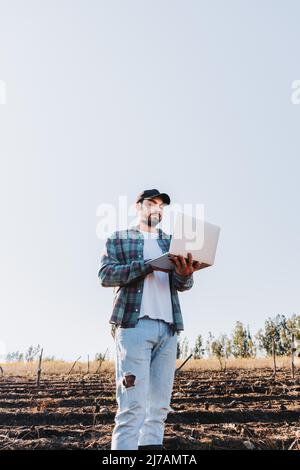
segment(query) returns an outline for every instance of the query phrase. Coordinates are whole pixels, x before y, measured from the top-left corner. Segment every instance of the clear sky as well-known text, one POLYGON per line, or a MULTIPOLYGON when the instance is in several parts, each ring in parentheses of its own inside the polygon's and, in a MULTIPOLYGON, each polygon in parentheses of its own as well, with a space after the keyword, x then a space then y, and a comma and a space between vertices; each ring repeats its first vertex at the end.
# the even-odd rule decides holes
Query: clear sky
POLYGON ((299 79, 300 5, 297 0, 183 0, 42 0, 0 0, 0 78, 6 89, 5 103, 0 104, 0 145, 1 159, 0 182, 1 225, 0 264, 0 342, 2 353, 26 349, 31 344, 41 344, 46 354, 72 360, 80 355, 84 357, 113 348, 109 322, 112 308, 113 289, 101 287, 97 277, 104 241, 97 237, 97 208, 104 203, 118 205, 120 195, 127 196, 131 205, 142 189, 156 188, 169 194, 173 203, 204 204, 206 219, 222 226, 215 266, 195 273, 193 289, 180 295, 185 327, 181 335, 193 342, 197 334, 231 332, 237 319, 249 325, 253 334, 270 315, 299 313, 300 241, 299 203, 300 105, 291 103, 292 83, 299 79))

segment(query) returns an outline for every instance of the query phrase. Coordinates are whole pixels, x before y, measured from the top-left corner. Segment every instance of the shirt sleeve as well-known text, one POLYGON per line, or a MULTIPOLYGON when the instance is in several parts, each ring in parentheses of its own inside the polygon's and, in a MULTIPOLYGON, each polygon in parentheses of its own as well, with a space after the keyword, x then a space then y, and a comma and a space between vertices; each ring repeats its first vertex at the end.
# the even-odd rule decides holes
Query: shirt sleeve
POLYGON ((194 283, 193 274, 186 276, 179 275, 175 270, 174 270, 172 274, 174 278, 174 287, 179 291, 183 291, 191 289, 194 283))
POLYGON ((103 287, 108 287, 123 286, 134 281, 140 280, 153 271, 151 264, 145 264, 145 260, 136 260, 132 261, 128 264, 121 264, 118 259, 116 252, 116 247, 113 238, 109 237, 106 242, 104 250, 101 255, 100 266, 98 277, 103 287))

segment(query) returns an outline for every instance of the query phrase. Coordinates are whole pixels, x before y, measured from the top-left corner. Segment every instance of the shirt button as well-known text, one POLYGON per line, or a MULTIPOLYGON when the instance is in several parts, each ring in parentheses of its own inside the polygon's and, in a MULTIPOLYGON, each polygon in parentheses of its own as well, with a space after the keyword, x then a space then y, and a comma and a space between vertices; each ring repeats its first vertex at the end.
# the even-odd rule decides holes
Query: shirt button
POLYGON ((142 255, 139 255, 140 258, 142 255))
POLYGON ((138 292, 141 292, 141 290, 138 290, 138 292))
POLYGON ((138 309, 135 310, 138 311, 138 309))

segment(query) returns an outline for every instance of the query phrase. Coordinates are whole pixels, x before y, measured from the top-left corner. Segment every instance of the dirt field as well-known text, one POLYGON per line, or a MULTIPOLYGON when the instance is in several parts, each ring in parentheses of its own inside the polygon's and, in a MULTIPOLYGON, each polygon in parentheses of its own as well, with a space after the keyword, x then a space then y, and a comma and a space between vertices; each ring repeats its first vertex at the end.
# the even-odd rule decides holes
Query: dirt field
MULTIPOLYGON (((300 450, 300 374, 297 368, 295 379, 291 379, 289 370, 279 370, 275 381, 271 369, 214 371, 199 370, 182 370, 176 375, 170 411, 166 423, 164 446, 168 449, 291 449, 300 450)), ((0 378, 0 449, 110 449, 110 440, 116 410, 114 373, 107 370, 99 375, 85 375, 76 373, 69 376, 62 374, 43 376, 40 386, 36 386, 34 377, 14 376, 0 378)))

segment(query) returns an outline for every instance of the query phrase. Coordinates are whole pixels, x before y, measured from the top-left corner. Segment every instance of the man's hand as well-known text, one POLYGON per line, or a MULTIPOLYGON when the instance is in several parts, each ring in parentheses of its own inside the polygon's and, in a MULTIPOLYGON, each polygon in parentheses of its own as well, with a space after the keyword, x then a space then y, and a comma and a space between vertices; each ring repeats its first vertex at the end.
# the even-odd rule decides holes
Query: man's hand
POLYGON ((175 270, 178 274, 183 276, 187 276, 191 275, 194 271, 201 269, 201 265, 203 264, 197 261, 193 261, 191 253, 188 253, 188 258, 187 262, 184 256, 177 255, 179 256, 171 255, 169 256, 171 261, 175 264, 175 270))

